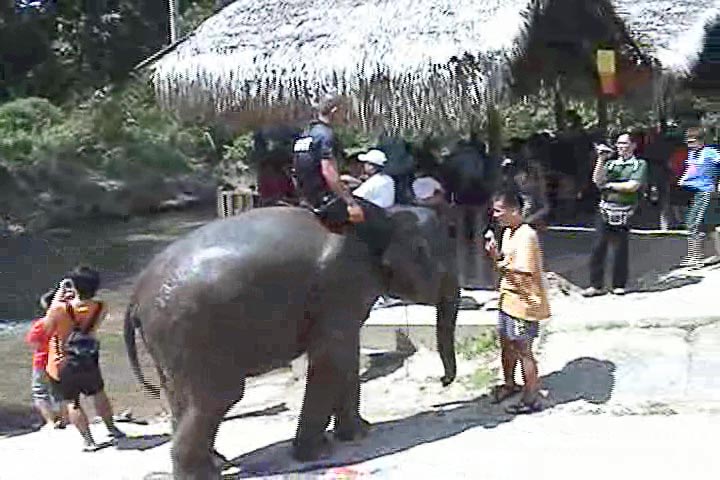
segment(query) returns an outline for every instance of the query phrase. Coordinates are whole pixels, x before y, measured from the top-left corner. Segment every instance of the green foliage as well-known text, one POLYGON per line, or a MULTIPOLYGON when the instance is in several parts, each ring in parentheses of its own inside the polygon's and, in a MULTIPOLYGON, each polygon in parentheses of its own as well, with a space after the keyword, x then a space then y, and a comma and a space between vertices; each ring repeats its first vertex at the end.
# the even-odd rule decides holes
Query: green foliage
POLYGON ((229 144, 224 147, 223 154, 223 160, 235 164, 239 163, 244 164, 250 163, 249 162, 253 147, 253 136, 251 132, 247 132, 238 136, 229 144))
MULTIPOLYGON (((342 149, 344 153, 347 157, 351 157, 357 153, 364 152, 374 147, 378 142, 376 136, 363 132, 358 128, 347 126, 335 127, 335 133, 338 144, 342 149)), ((349 160, 344 157, 338 159, 339 168, 343 172, 347 171, 349 160)))
POLYGON ((468 337, 457 343, 456 350, 457 354, 466 359, 471 359, 480 357, 483 355, 496 349, 496 336, 494 332, 488 332, 476 337, 468 337))
MULTIPOLYGON (((505 140, 513 137, 526 138, 534 133, 544 130, 556 131, 556 125, 554 107, 554 100, 551 91, 542 91, 536 95, 528 96, 506 107, 503 112, 503 129, 505 140)), ((634 108, 621 101, 609 102, 608 109, 608 133, 614 134, 621 130, 647 129, 657 125, 657 118, 652 109, 634 108)), ((581 119, 583 126, 587 129, 595 128, 598 122, 596 101, 566 99, 566 109, 575 111, 581 119)))
POLYGON ((199 26, 202 22, 211 16, 215 11, 215 0, 198 0, 200 1, 189 2, 178 19, 176 26, 177 26, 178 36, 181 36, 189 33, 199 26))
POLYGON ((27 161, 31 158, 34 146, 38 138, 44 136, 45 130, 60 122, 62 115, 61 110, 44 99, 34 98, 27 98, 5 104, 0 106, 0 157, 12 162, 22 162, 27 161))
POLYGON ((149 85, 142 81, 136 81, 119 90, 91 100, 75 108, 64 112, 43 99, 29 98, 10 102, 0 107, 0 155, 11 162, 47 162, 57 160, 76 163, 101 172, 113 178, 128 178, 153 171, 170 174, 190 171, 193 164, 212 156, 212 148, 205 136, 205 130, 199 126, 184 126, 167 113, 160 110, 155 103, 149 85))
POLYGON ((483 366, 475 370, 475 372, 468 378, 467 382, 471 388, 477 390, 481 390, 488 387, 494 381, 497 376, 498 372, 495 370, 483 366))
POLYGON ((5 132, 16 130, 23 130, 27 132, 34 133, 58 122, 62 116, 61 110, 57 107, 51 104, 48 100, 39 98, 27 98, 6 104, 0 105, 0 131, 5 132))
MULTIPOLYGON (((110 83, 125 80, 136 64, 159 50, 169 42, 168 1, 112 0, 94 0, 89 2, 58 1, 55 12, 48 14, 27 13, 20 15, 15 13, 11 1, 0 2, 0 101, 30 96, 46 97, 56 104, 71 102, 87 93, 110 83)), ((179 0, 177 25, 180 34, 188 33, 214 12, 214 0, 179 0)))

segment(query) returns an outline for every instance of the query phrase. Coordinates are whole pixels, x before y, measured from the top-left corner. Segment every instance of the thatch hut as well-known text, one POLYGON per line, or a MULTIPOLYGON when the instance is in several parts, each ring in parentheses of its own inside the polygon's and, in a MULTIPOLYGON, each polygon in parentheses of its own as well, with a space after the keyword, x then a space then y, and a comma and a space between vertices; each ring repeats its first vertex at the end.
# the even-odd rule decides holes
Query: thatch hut
POLYGON ((303 109, 323 90, 335 90, 348 95, 354 101, 350 113, 359 124, 370 130, 381 128, 420 130, 441 128, 447 123, 456 128, 463 128, 493 95, 500 92, 504 55, 513 48, 514 37, 523 21, 520 13, 527 0, 491 0, 484 2, 469 0, 398 0, 391 2, 379 0, 338 0, 331 2, 317 0, 256 2, 252 0, 237 0, 206 21, 182 44, 155 64, 154 78, 160 104, 186 115, 233 111, 246 113, 246 121, 251 123, 281 117, 293 117, 304 113, 303 109))
POLYGON ((697 61, 690 72, 688 85, 693 92, 698 95, 704 97, 708 100, 708 108, 715 113, 720 112, 720 12, 716 17, 710 20, 706 25, 703 46, 697 61))
POLYGON ((332 89, 348 94, 353 102, 349 115, 368 131, 381 129, 422 131, 473 130, 486 123, 486 109, 507 93, 509 85, 526 92, 560 73, 570 80, 567 87, 589 95, 596 92, 592 54, 599 45, 617 49, 624 64, 637 65, 646 60, 623 27, 609 0, 402 0, 270 1, 236 0, 205 22, 182 43, 165 54, 154 66, 153 78, 160 104, 185 116, 233 112, 249 125, 306 114, 304 109, 321 90, 332 89))
POLYGON ((556 104, 556 122, 559 129, 564 125, 564 98, 598 100, 598 115, 601 128, 607 123, 606 114, 607 100, 621 98, 625 102, 651 106, 652 96, 646 95, 658 63, 636 41, 616 11, 616 4, 622 2, 606 0, 537 0, 530 3, 526 13, 526 28, 521 31, 517 41, 518 47, 511 62, 512 80, 512 92, 517 96, 523 96, 537 92, 541 87, 554 92, 556 104), (597 56, 602 49, 614 52, 615 83, 611 92, 602 92, 597 56))
POLYGON ((684 0, 680 2, 672 0, 615 0, 618 16, 623 20, 631 34, 644 49, 657 60, 661 68, 655 78, 655 88, 657 105, 661 118, 665 117, 665 108, 672 105, 675 93, 689 86, 696 94, 711 95, 710 83, 714 84, 715 96, 720 90, 716 82, 720 77, 720 40, 718 31, 720 20, 720 0, 684 0))

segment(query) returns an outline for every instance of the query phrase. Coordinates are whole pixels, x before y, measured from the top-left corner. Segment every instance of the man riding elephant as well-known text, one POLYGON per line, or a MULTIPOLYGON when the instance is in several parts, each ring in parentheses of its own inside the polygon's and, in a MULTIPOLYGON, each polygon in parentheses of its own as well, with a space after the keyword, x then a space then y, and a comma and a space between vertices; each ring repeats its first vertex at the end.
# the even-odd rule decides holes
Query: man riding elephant
POLYGON ((316 105, 317 117, 294 143, 294 167, 298 190, 303 205, 330 216, 338 223, 343 223, 346 219, 355 224, 362 221, 362 211, 357 202, 343 184, 339 175, 337 163, 338 150, 333 129, 331 125, 340 105, 340 97, 326 93, 316 105))

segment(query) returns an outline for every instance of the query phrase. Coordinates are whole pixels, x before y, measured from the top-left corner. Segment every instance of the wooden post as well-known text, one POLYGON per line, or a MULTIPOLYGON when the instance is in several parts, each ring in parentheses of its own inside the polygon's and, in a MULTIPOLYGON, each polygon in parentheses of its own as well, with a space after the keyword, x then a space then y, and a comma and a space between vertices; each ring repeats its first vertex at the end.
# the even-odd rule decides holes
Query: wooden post
POLYGON ((168 0, 169 29, 169 36, 170 44, 174 44, 177 38, 176 26, 177 8, 176 4, 177 0, 168 0))
POLYGON ((487 125, 486 129, 487 133, 487 145, 490 158, 499 158, 502 152, 502 131, 503 129, 501 116, 496 106, 491 104, 487 108, 487 125))
POLYGON ((602 93, 597 96, 597 105, 598 127, 604 139, 607 135, 608 123, 608 111, 607 99, 602 93))
POLYGON ((554 96, 554 108, 556 128, 557 131, 564 131, 566 126, 565 117, 565 106, 564 101, 562 97, 562 83, 561 78, 562 77, 558 76, 555 83, 553 90, 554 96))

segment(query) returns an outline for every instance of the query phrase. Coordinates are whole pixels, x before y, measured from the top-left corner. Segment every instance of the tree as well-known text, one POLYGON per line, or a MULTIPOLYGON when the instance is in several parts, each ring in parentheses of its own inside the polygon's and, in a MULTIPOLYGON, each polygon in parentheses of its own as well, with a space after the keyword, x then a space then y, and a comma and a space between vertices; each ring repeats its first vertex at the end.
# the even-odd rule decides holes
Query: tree
MULTIPOLYGON (((66 102, 108 84, 125 80, 136 64, 156 52, 169 42, 168 0, 90 0, 57 2, 54 10, 45 13, 30 9, 17 13, 11 0, 1 0, 0 7, 0 102, 19 97, 32 96, 46 97, 56 103, 66 102)), ((215 11, 215 0, 180 0, 177 7, 181 15, 180 24, 184 31, 190 30, 215 11)))

